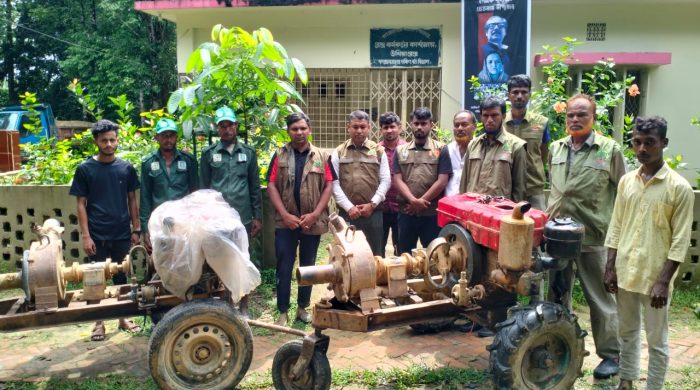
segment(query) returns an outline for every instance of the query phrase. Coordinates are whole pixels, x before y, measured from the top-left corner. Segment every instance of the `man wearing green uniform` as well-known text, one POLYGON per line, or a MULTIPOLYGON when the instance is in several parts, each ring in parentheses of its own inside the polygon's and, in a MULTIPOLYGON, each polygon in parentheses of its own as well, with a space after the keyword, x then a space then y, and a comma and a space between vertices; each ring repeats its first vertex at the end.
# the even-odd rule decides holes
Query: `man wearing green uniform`
POLYGON ((148 229, 148 221, 153 210, 166 201, 179 199, 196 190, 198 186, 197 162, 192 154, 176 149, 178 137, 176 123, 171 119, 164 118, 159 120, 155 127, 155 138, 159 145, 159 149, 150 154, 142 161, 141 166, 140 216, 142 232, 146 248, 151 252, 151 244, 148 229))
POLYGON ((625 172, 623 156, 618 143, 592 131, 596 111, 594 98, 579 93, 568 100, 566 111, 566 125, 569 136, 552 143, 550 149, 550 175, 551 191, 546 212, 550 218, 569 217, 583 224, 585 229, 581 255, 564 270, 551 274, 549 299, 559 301, 571 310, 571 296, 574 274, 574 264, 587 302, 590 308, 591 324, 596 351, 602 361, 594 370, 594 377, 604 379, 617 374, 619 370, 618 361, 620 350, 618 335, 618 317, 615 298, 607 292, 603 283, 605 266, 607 261, 606 250, 603 245, 611 218, 618 184, 625 172))
POLYGON ((527 159, 525 199, 536 209, 542 210, 546 209, 544 194, 545 171, 543 161, 546 160, 548 145, 550 141, 547 118, 527 108, 530 97, 531 87, 531 80, 527 75, 521 74, 512 76, 508 81, 508 98, 511 103, 511 110, 507 113, 503 122, 503 127, 510 133, 520 138, 526 142, 526 155, 527 159))
MULTIPOLYGON (((262 209, 259 170, 255 150, 250 146, 237 142, 238 123, 235 114, 231 108, 224 106, 216 110, 215 120, 220 138, 218 142, 203 150, 200 162, 200 180, 201 188, 212 189, 221 192, 226 202, 239 213, 242 222, 251 236, 256 236, 261 230, 262 209)), ((241 299, 240 308, 243 315, 247 317, 247 296, 241 299)))

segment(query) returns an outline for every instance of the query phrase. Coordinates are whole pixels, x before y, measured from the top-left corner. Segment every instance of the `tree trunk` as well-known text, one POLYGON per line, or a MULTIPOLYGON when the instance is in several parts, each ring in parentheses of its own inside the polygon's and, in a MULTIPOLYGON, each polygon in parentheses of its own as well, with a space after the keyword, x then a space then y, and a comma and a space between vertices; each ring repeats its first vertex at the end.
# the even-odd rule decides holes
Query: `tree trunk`
POLYGON ((19 102, 19 98, 15 78, 15 56, 14 54, 15 50, 13 41, 12 26, 12 0, 5 0, 6 34, 3 50, 4 62, 4 73, 7 79, 9 103, 15 103, 19 102))

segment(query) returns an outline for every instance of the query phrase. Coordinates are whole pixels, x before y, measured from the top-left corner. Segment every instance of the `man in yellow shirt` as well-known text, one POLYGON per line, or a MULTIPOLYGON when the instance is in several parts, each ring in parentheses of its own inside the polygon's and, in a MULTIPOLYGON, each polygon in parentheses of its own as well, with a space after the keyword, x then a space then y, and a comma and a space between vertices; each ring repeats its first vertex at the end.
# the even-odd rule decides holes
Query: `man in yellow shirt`
POLYGON ((618 389, 631 390, 633 381, 639 378, 641 320, 643 315, 649 353, 647 389, 651 390, 662 389, 669 359, 668 351, 668 305, 671 299, 673 280, 680 263, 684 261, 689 244, 693 213, 694 194, 691 187, 683 177, 670 169, 663 159, 663 149, 668 145, 666 120, 659 117, 637 118, 632 134, 632 145, 641 167, 625 175, 620 181, 611 222, 605 242, 608 252, 604 282, 608 292, 616 294, 619 317, 619 334, 621 342, 620 365, 620 384, 618 389))

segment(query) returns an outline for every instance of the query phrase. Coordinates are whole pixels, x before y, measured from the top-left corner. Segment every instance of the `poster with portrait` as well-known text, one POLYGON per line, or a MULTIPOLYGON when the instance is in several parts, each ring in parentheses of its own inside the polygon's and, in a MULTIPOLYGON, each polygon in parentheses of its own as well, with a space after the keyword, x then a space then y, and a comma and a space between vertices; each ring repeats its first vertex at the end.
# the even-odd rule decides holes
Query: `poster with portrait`
POLYGON ((464 107, 478 112, 480 90, 474 90, 468 80, 475 75, 479 80, 481 92, 487 94, 491 91, 505 88, 505 84, 511 75, 528 73, 528 68, 530 33, 530 0, 464 0, 462 4, 463 12, 463 45, 465 85, 464 90, 464 107))

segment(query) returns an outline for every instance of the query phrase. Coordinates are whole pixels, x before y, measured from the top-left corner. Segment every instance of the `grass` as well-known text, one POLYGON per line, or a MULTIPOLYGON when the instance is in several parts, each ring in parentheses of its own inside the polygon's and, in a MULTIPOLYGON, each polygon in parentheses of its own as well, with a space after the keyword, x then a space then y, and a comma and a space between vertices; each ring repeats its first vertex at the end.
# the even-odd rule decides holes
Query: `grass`
POLYGON ((151 378, 137 378, 121 375, 110 375, 105 377, 75 381, 60 379, 53 379, 41 382, 10 382, 0 383, 0 389, 7 390, 131 390, 135 389, 144 390, 157 390, 158 388, 155 383, 151 378))

